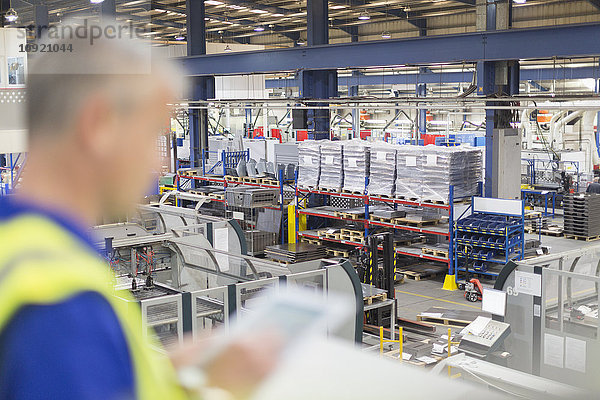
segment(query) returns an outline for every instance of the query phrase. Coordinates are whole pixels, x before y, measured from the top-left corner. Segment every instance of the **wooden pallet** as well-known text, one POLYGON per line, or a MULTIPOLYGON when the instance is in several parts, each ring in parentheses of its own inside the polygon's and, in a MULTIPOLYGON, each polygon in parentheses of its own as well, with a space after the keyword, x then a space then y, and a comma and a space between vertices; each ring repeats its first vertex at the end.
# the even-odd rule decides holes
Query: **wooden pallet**
POLYGON ((429 199, 425 199, 421 201, 422 203, 433 204, 444 205, 448 204, 448 201, 442 200, 435 200, 429 199))
POLYGON ((408 278, 417 281, 433 278, 438 275, 435 274, 425 273, 414 271, 404 270, 406 271, 401 271, 397 274, 402 274, 406 278, 408 278))
POLYGON ((569 234, 565 234, 564 237, 570 239, 580 240, 585 241, 592 241, 599 240, 600 238, 600 236, 592 236, 592 237, 573 235, 569 234))
POLYGON ((377 302, 381 302, 386 300, 387 298, 387 293, 380 293, 371 296, 365 297, 363 298, 365 306, 366 305, 370 305, 377 302))
POLYGON ((335 211, 334 214, 337 217, 339 217, 354 220, 359 220, 363 218, 360 214, 352 213, 347 213, 339 211, 335 211))
POLYGON ((339 230, 342 235, 347 235, 364 237, 364 233, 365 232, 356 230, 343 228, 339 230))
POLYGON ((180 176, 197 176, 199 175, 199 171, 195 170, 180 170, 179 173, 180 176))
POLYGON ((419 227, 436 225, 441 221, 440 219, 424 220, 413 220, 406 218, 394 218, 392 223, 399 225, 403 225, 415 227, 419 227))
POLYGON ((420 199, 415 197, 409 197, 400 195, 396 195, 396 198, 402 200, 414 202, 419 202, 420 199))
POLYGON ((270 178, 260 178, 260 183, 264 185, 277 186, 279 186, 279 182, 270 178))
POLYGON ((418 263, 416 264, 410 265, 403 267, 398 268, 397 274, 404 274, 408 278, 413 279, 417 281, 424 279, 434 278, 439 275, 447 273, 447 267, 443 264, 418 263))
POLYGON ((342 190, 342 193, 354 195, 358 195, 360 196, 364 195, 364 192, 362 191, 354 191, 346 190, 342 190))
POLYGON ((364 244, 365 242, 364 237, 355 236, 349 235, 340 235, 339 241, 340 240, 342 240, 351 242, 355 243, 364 244))
POLYGON ((208 196, 216 199, 223 200, 225 199, 225 195, 224 194, 210 193, 209 192, 208 196))
POLYGON ((369 218, 371 221, 387 223, 393 224, 393 222, 395 218, 388 218, 371 215, 369 218))
POLYGON ((350 252, 348 251, 341 250, 328 248, 329 249, 326 249, 328 255, 336 257, 343 257, 347 258, 350 256, 350 252))
POLYGON ((422 254, 430 255, 438 257, 447 258, 448 258, 449 254, 448 250, 442 250, 431 248, 426 247, 422 247, 422 254))
POLYGON ((235 182, 243 183, 243 177, 241 177, 228 175, 224 177, 226 181, 235 182))
POLYGON ((323 188, 321 188, 317 189, 323 192, 325 192, 339 194, 343 193, 341 191, 337 189, 323 188))
POLYGON ((395 196, 387 194, 372 194, 369 196, 375 197, 389 199, 394 199, 395 197, 395 196))
POLYGON ((263 178, 257 177, 242 177, 242 182, 247 183, 257 184, 261 184, 263 178))

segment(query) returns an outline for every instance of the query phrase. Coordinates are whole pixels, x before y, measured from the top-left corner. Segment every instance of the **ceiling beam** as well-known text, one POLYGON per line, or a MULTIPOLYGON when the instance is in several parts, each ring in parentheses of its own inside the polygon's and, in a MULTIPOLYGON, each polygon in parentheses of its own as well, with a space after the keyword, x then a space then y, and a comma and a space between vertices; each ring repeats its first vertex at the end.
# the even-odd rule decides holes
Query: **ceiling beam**
POLYGON ((476 0, 455 0, 453 1, 469 5, 476 5, 476 0))
MULTIPOLYGON (((260 3, 248 1, 238 0, 219 0, 226 4, 232 5, 236 5, 242 7, 246 7, 252 9, 258 9, 262 10, 267 11, 272 14, 281 14, 285 15, 293 12, 292 10, 274 6, 260 4, 260 3)), ((257 14, 258 16, 263 14, 257 14)))
POLYGON ((600 0, 588 0, 588 4, 589 3, 599 10, 600 10, 600 0))
POLYGON ((219 55, 211 55, 181 58, 180 60, 190 75, 197 76, 279 72, 296 70, 301 66, 306 69, 366 68, 372 66, 425 65, 439 63, 532 59, 550 59, 554 57, 567 57, 596 56, 600 55, 600 41, 589 41, 589 37, 600 37, 600 24, 566 25, 538 28, 520 29, 401 39, 396 39, 261 51, 219 55))

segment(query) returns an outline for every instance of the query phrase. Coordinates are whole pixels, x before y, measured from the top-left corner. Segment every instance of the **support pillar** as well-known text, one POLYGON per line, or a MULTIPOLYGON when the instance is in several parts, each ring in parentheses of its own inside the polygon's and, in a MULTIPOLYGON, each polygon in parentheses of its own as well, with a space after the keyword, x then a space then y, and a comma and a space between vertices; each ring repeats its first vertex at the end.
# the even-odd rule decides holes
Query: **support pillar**
MULTIPOLYGON (((300 97, 304 98, 323 99, 337 96, 337 70, 307 70, 300 73, 300 97)), ((328 44, 329 40, 328 0, 307 0, 307 45, 310 46, 328 44)), ((309 139, 329 139, 330 135, 330 111, 327 109, 309 109, 307 112, 307 118, 309 134, 309 139)), ((319 103, 318 106, 327 106, 327 103, 319 103)))
MULTIPOLYGON (((187 55, 189 56, 206 54, 206 46, 205 7, 204 0, 186 0, 187 28, 187 55)), ((202 166, 201 155, 203 149, 208 150, 208 110, 189 109, 190 163, 191 168, 196 168, 202 166)), ((215 84, 214 77, 192 77, 192 101, 206 100, 215 96, 215 84)))
MULTIPOLYGON (((356 107, 352 109, 352 118, 353 138, 360 137, 360 116, 359 109, 356 107)), ((359 85, 352 85, 348 87, 348 97, 357 97, 358 95, 359 85)))
POLYGON ((41 4, 35 4, 34 7, 34 12, 35 32, 36 38, 40 38, 44 31, 49 27, 49 23, 48 6, 41 4))
MULTIPOLYGON (((427 109, 423 108, 420 108, 418 114, 418 127, 419 137, 427 132, 426 127, 426 123, 427 109)), ((426 97, 427 91, 427 85, 424 83, 420 83, 416 85, 416 93, 417 97, 426 97)))
MULTIPOLYGON (((488 97, 498 93, 517 95, 519 91, 520 77, 519 61, 498 61, 494 62, 477 62, 477 75, 478 95, 488 97)), ((478 31, 493 31, 499 29, 509 29, 512 25, 512 0, 476 0, 476 26, 478 31)), ((495 180, 499 173, 494 165, 494 150, 493 135, 494 129, 507 128, 509 110, 486 110, 485 116, 486 128, 485 169, 485 178, 484 195, 491 198, 495 180)), ((497 103, 487 101, 487 105, 492 106, 497 103)))
POLYGON ((116 4, 115 0, 104 0, 100 5, 100 10, 101 18, 103 21, 110 20, 114 20, 116 17, 116 4))
POLYGON ((0 28, 5 27, 10 25, 10 23, 5 19, 5 15, 8 10, 9 10, 10 6, 10 0, 0 0, 0 28))

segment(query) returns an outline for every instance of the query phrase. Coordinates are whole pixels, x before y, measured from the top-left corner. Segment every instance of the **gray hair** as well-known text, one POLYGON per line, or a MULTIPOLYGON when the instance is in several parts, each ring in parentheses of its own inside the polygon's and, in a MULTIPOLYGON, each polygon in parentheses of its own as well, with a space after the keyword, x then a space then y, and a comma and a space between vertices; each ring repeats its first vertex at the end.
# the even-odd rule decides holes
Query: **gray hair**
POLYGON ((118 112, 125 113, 132 111, 144 97, 161 87, 169 88, 175 96, 183 96, 183 72, 172 63, 154 54, 149 42, 142 40, 138 31, 132 31, 133 27, 114 22, 94 24, 87 21, 82 25, 69 23, 51 27, 37 44, 37 51, 30 57, 27 85, 27 120, 30 138, 34 139, 38 137, 58 134, 69 131, 82 106, 90 96, 101 94, 108 97, 118 112))

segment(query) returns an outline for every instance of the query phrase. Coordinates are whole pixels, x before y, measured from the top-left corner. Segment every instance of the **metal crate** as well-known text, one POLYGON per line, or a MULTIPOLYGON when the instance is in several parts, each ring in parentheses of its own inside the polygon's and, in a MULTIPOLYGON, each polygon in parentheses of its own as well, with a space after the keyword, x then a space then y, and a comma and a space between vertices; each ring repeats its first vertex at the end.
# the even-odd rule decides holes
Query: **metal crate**
POLYGON ((234 206, 252 208, 262 207, 276 205, 279 199, 279 191, 274 189, 254 188, 233 188, 231 189, 227 189, 226 194, 226 199, 227 205, 234 206))
POLYGON ((250 255, 255 256, 264 254, 266 247, 277 243, 277 236, 275 233, 262 231, 258 230, 250 230, 245 232, 245 237, 247 245, 247 253, 250 255))

